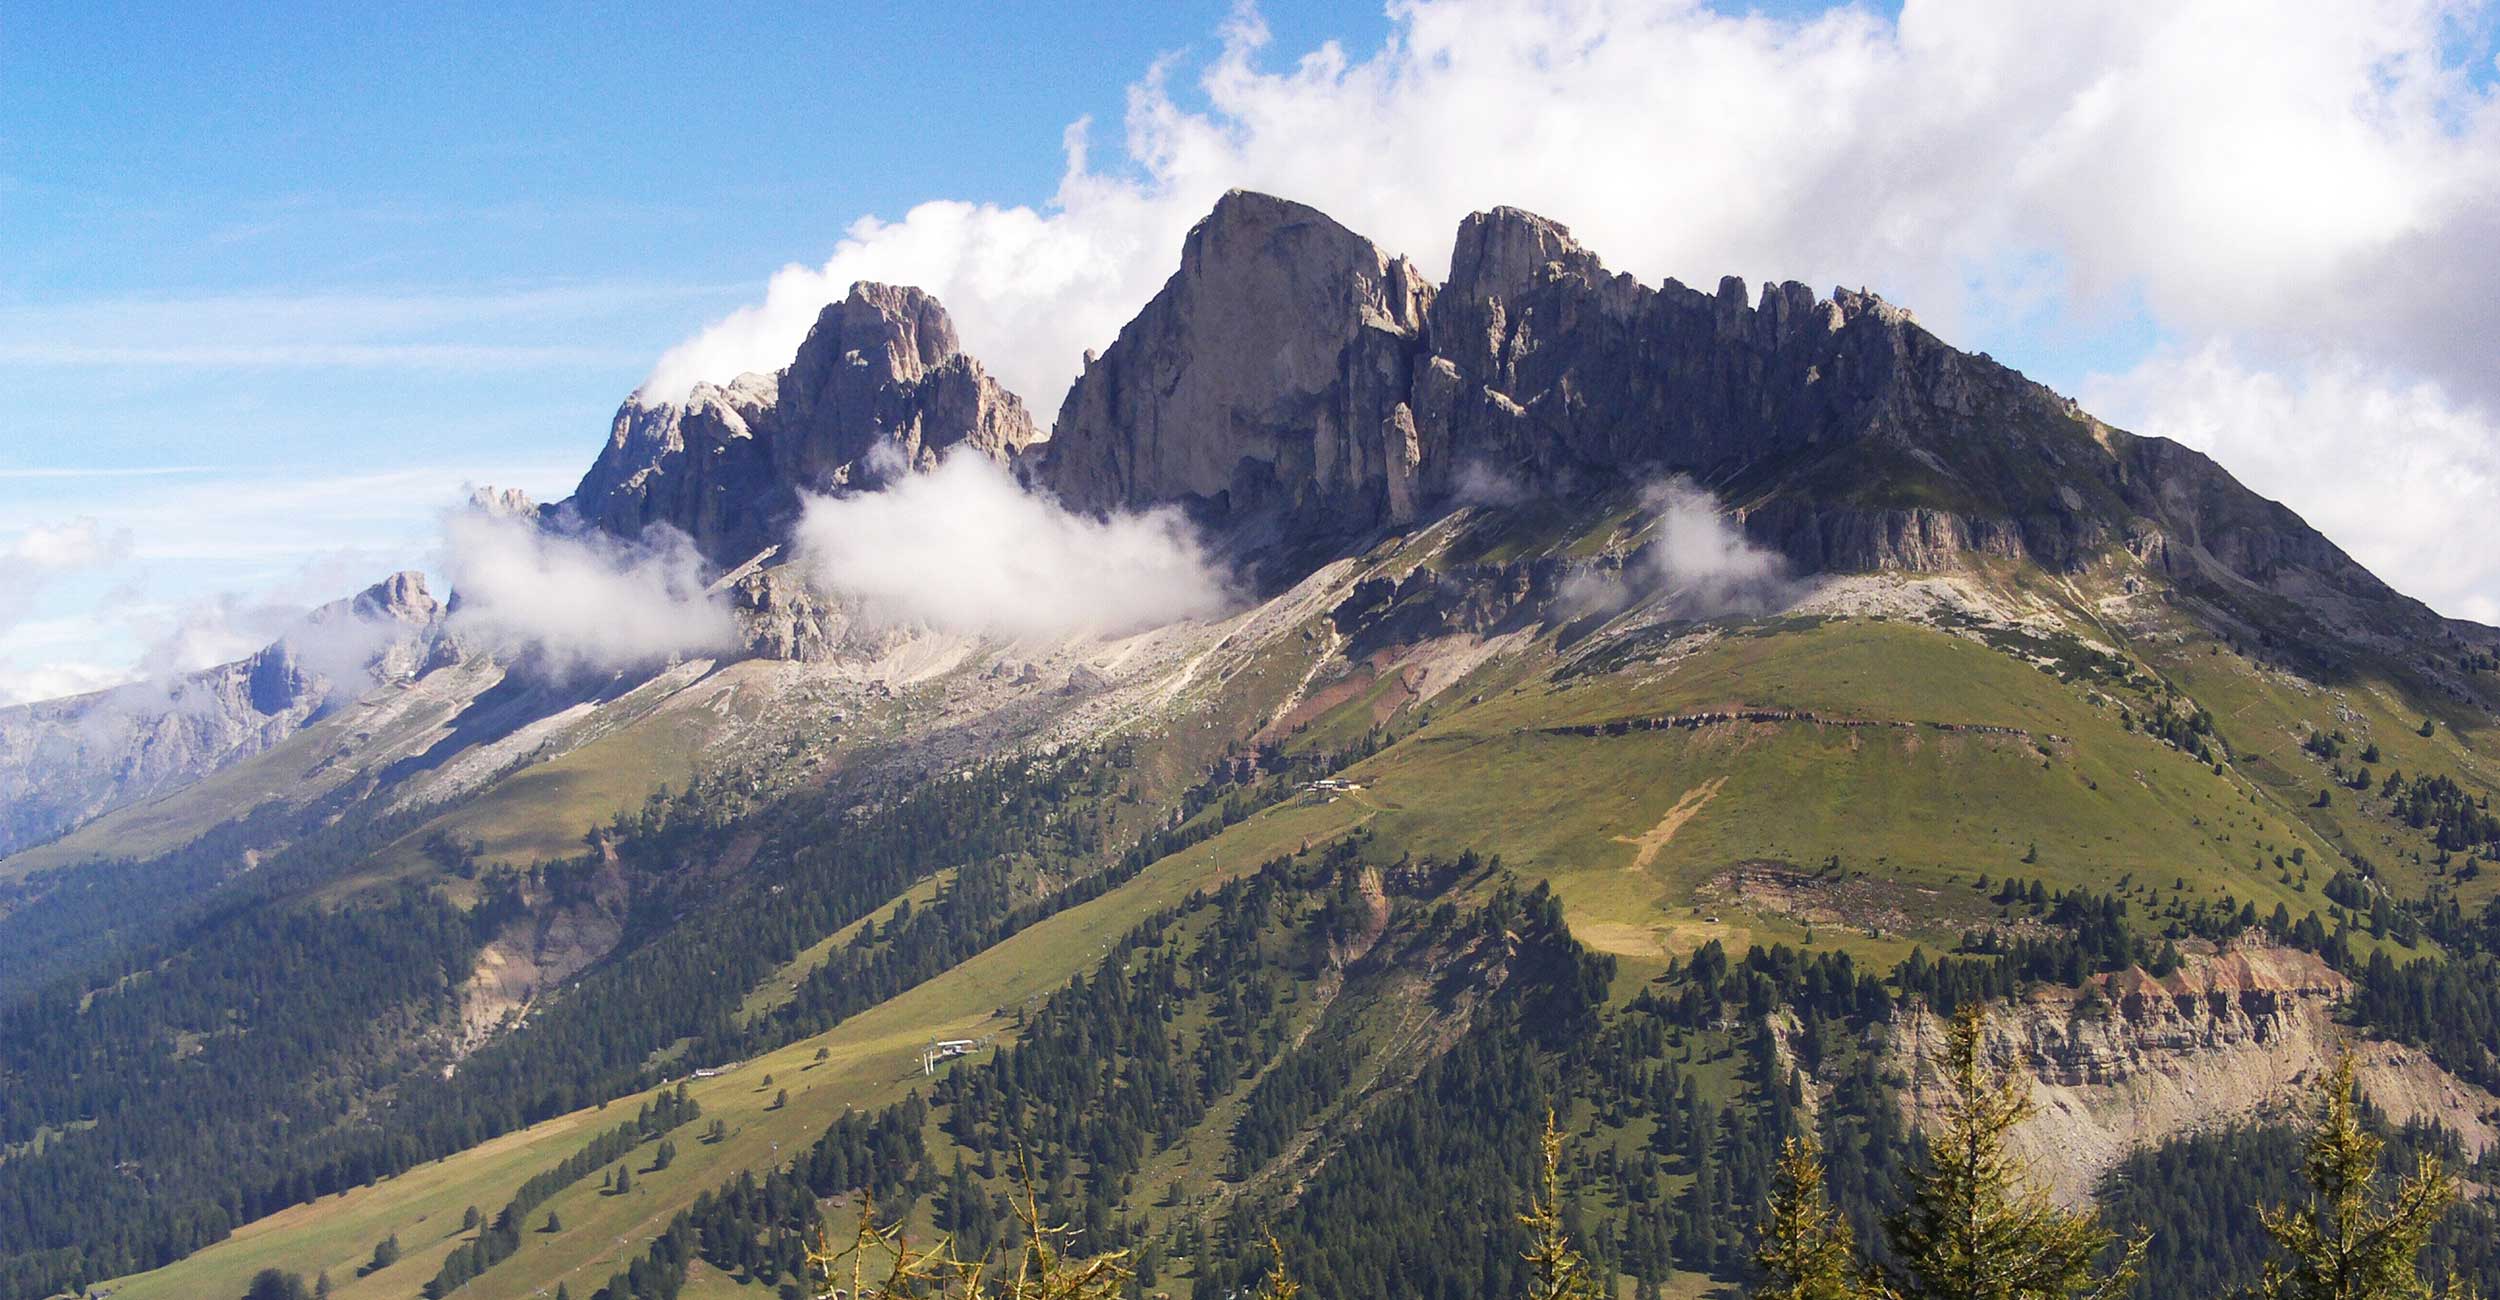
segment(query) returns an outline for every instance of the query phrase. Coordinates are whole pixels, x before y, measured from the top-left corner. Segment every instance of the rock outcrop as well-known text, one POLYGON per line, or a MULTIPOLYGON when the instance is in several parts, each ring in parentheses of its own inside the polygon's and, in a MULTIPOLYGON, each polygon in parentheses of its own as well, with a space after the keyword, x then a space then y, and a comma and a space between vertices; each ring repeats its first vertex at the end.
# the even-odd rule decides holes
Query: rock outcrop
MULTIPOLYGON (((2348 1040, 2334 1013, 2350 983, 2311 953, 2244 943, 2192 963, 2169 977, 2155 978, 2139 970, 2098 977, 2087 991, 2050 989, 1991 1012, 1986 1041, 1997 1064, 2019 1066, 2031 1076, 2035 1115, 2017 1131, 2017 1147, 2053 1177, 2053 1190, 2063 1201, 2083 1203, 2101 1175, 2136 1147, 2254 1119, 2282 1119, 2306 1098, 2348 1040)), ((2416 1049, 2376 1040, 2354 1040, 2360 1086, 2393 1121, 2436 1120, 2456 1133, 2477 1154, 2494 1144, 2500 1099, 2447 1073, 2416 1049)), ((1911 1013, 1896 1028, 1911 1084, 1903 1099, 1915 1116, 1941 1096, 1942 1024, 1932 1015, 1911 1013)))
MULTIPOLYGON (((2112 429, 2016 371, 1942 343, 1904 310, 1867 291, 1721 280, 1712 292, 1612 272, 1563 225, 1511 207, 1474 213, 1458 226, 1445 285, 1309 206, 1235 190, 1186 235, 1177 271, 1072 385, 1043 441, 1020 403, 967 355, 937 300, 916 289, 861 283, 825 310, 785 370, 696 386, 681 402, 621 407, 604 451, 554 517, 630 537, 657 526, 681 529, 721 574, 786 541, 805 494, 865 490, 959 448, 999 460, 1080 512, 1182 507, 1260 590, 1278 590, 1352 547, 1493 494, 1503 500, 1618 495, 1665 476, 1690 474, 1727 502, 1749 538, 1803 572, 1956 570, 1983 556, 2068 570, 2128 557, 2224 602, 2245 591, 2302 602, 2330 634, 2456 637, 2429 610, 2389 589, 2285 508, 2250 492, 2196 451, 2112 429)), ((756 654, 818 656, 840 640, 839 615, 783 578, 755 578, 736 593, 756 654)))
POLYGON ((166 680, 141 682, 80 696, 0 709, 0 855, 48 841, 106 812, 170 790, 275 745, 376 684, 413 677, 425 670, 445 613, 418 573, 402 571, 347 599, 321 607, 268 646, 244 659, 166 680))
POLYGON ((1186 238, 1180 268, 1104 354, 1091 360, 1063 403, 1039 473, 1067 504, 1092 511, 1180 504, 1213 526, 1259 523, 1263 542, 1339 532, 1348 518, 1365 524, 1400 516, 1390 485, 1411 481, 1420 457, 1412 418, 1404 414, 1432 290, 1421 275, 1311 207, 1238 190, 1227 196, 1186 238))
POLYGON ((681 401, 645 406, 638 395, 618 409, 609 441, 564 507, 582 520, 626 538, 663 523, 687 533, 708 561, 727 570, 783 538, 805 492, 830 493, 874 486, 890 473, 927 468, 957 446, 1004 461, 1035 440, 1034 427, 1022 404, 962 350, 950 320, 938 301, 918 289, 862 283, 823 311, 788 367, 774 374, 747 374, 725 385, 699 384, 681 401))
POLYGON ((1877 295, 1840 288, 1826 298, 1793 281, 1764 286, 1757 299, 1733 276, 1708 294, 1669 280, 1654 288, 1609 270, 1560 224, 1508 207, 1470 215, 1459 229, 1443 286, 1314 209, 1266 195, 1232 192, 1187 236, 1179 271, 1078 379, 1029 472, 1067 502, 1094 511, 1179 503, 1273 583, 1289 581, 1330 550, 1433 515, 1468 498, 1471 482, 1498 481, 1529 495, 1586 494, 1682 472, 1703 481, 1737 508, 1748 534, 1804 571, 1950 570, 1981 554, 2072 570, 2130 543, 2185 579, 2363 604, 2430 627, 2428 611, 2389 590, 2286 509, 2251 493, 2192 450, 2110 429, 2055 393, 1986 358, 1952 349, 1877 295))

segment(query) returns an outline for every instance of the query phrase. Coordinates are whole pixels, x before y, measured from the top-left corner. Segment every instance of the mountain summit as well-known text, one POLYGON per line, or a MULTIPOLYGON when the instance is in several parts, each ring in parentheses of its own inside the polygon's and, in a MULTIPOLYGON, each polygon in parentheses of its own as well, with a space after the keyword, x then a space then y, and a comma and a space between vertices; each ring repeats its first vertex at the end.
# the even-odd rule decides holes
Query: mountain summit
MULTIPOLYGON (((1314 1297, 1516 1295, 1518 1173, 1548 1114, 1569 1130, 1568 1179, 1612 1293, 1700 1295, 1745 1284, 1773 1154, 1799 1132, 1826 1137, 1835 1202, 1868 1223, 1933 1101, 1945 1009, 1984 1008, 1985 1053, 2031 1072, 2044 1105, 2009 1139, 2054 1193, 2175 1236, 2180 1260, 2252 1260, 2248 1229, 2206 1211, 2289 1179, 2296 1147, 2269 1126, 2356 1040, 2361 1083, 2409 1145, 2500 1152, 2499 631, 2436 618, 2197 452, 2119 431, 1866 291, 1639 283, 1538 215, 1499 207, 1461 222, 1444 284, 1304 204, 1236 191, 1187 234, 1177 270, 1069 389, 1046 440, 921 290, 861 283, 825 310, 787 368, 624 408, 570 501, 481 500, 572 633, 623 641, 626 618, 699 611, 705 638, 572 673, 470 636, 405 575, 141 712, 102 697, 0 713, 0 792, 24 849, 0 861, 0 1295, 230 1296, 301 1271, 365 1297, 757 1294, 799 1287, 807 1242, 848 1232, 867 1203, 978 1258, 1014 1251, 1013 1197, 1207 1296, 1251 1291, 1272 1230, 1314 1297), (1213 594, 1124 621, 983 618, 1005 603, 1082 608, 1168 586, 1213 594), (903 589, 949 597, 891 618, 874 600, 903 589), (825 553, 846 550, 883 585, 849 588, 825 553), (617 545, 668 528, 695 546, 617 545)), ((2475 1201, 2451 1234, 2462 1272, 2500 1282, 2500 1211, 2475 1201)))
POLYGON ((1729 500, 1751 535, 1807 571, 1940 570, 1986 554, 2068 570, 2122 545, 2188 577, 2394 612, 2422 627, 2434 623, 2286 510, 2245 490, 2199 453, 2113 429, 2003 365, 1949 347, 1877 295, 1840 288, 1824 299, 1794 281, 1765 285, 1756 302, 1733 276, 1708 295, 1671 280, 1653 288, 1608 270, 1558 222, 1502 207, 1465 218, 1455 236, 1449 283, 1438 286, 1315 208, 1236 190, 1187 236, 1178 272, 1082 375, 1064 401, 1036 476, 1070 503, 1090 510, 1181 503, 1212 529, 1306 551, 1434 516, 1488 483, 1527 496, 1580 491, 1686 473, 1729 500))
POLYGON ((567 504, 581 519, 628 538, 657 522, 685 531, 713 564, 732 568, 778 540, 795 516, 802 490, 821 493, 872 488, 893 472, 927 468, 957 446, 1003 461, 1025 448, 1037 436, 1021 401, 992 380, 979 362, 962 352, 951 320, 936 299, 918 289, 861 282, 823 311, 787 368, 773 374, 745 374, 723 386, 700 384, 682 401, 647 407, 636 396, 620 406, 608 441, 567 504))
POLYGON ((2247 490, 2198 452, 2112 428, 2004 365, 1950 347, 1874 293, 1721 280, 1714 293, 1612 273, 1561 224, 1511 207, 1475 213, 1459 224, 1444 285, 1306 204, 1234 190, 1187 234, 1176 272, 1069 388, 1048 437, 961 346, 942 306, 918 289, 862 283, 825 310, 786 370, 697 388, 680 403, 621 406, 608 443, 564 508, 625 537, 659 522, 681 529, 724 571, 785 540, 802 494, 866 490, 960 447, 1005 463, 1080 512, 1181 507, 1270 590, 1294 581, 1325 557, 1477 499, 1587 494, 1685 474, 1722 497, 1748 536, 1804 572, 1945 571, 1988 556, 2069 572, 2123 549, 2225 599, 2296 597, 2309 623, 2340 638, 2396 623, 2435 636, 2443 622, 2385 586, 2288 510, 2247 490))

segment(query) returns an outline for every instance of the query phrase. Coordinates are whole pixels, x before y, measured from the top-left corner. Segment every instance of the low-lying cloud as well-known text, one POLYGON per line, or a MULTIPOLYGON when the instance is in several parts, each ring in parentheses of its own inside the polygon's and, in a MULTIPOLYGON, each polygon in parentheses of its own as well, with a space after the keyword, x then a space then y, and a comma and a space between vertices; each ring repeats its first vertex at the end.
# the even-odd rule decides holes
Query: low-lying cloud
POLYGON ((1687 478, 1679 477, 1647 488, 1643 502, 1658 517, 1651 540, 1641 557, 1640 566, 1674 610, 1691 618, 1766 613, 1784 606, 1797 595, 1785 558, 1750 541, 1722 511, 1715 497, 1687 478))
POLYGON ((1573 617, 1612 612, 1647 601, 1676 618, 1704 619, 1765 614, 1787 607, 1802 593, 1784 557, 1749 541, 1723 511, 1715 497, 1688 478, 1679 476, 1647 486, 1643 493, 1643 507, 1652 517, 1646 543, 1621 570, 1585 570, 1568 581, 1561 596, 1563 612, 1573 617))
POLYGON ((685 536, 665 527, 648 530, 642 540, 628 544, 601 532, 554 532, 528 517, 470 509, 451 514, 445 524, 446 567, 454 591, 453 632, 557 676, 613 671, 733 648, 737 629, 725 603, 707 592, 701 559, 685 536))
POLYGON ((1052 499, 1024 488, 993 461, 958 452, 927 474, 904 476, 877 493, 809 500, 797 528, 797 555, 817 588, 855 601, 873 618, 955 632, 1022 638, 1122 635, 1169 623, 1219 614, 1232 602, 1227 583, 1188 522, 1174 509, 1096 518, 1069 512, 1052 499))

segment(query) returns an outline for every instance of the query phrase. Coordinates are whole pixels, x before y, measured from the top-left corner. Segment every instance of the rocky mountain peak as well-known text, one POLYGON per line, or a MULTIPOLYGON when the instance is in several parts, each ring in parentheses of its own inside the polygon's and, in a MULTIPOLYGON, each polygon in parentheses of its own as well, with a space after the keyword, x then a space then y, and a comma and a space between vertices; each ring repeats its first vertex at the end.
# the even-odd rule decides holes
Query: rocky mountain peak
POLYGON ((1403 258, 1395 258, 1314 208, 1266 195, 1235 190, 1188 234, 1178 270, 1108 349, 1090 362, 1060 408, 1041 475, 1069 503, 1088 510, 1179 503, 1216 527, 1253 519, 1291 533, 1296 520, 1323 521, 1346 510, 1376 516, 1381 485, 1412 472, 1415 451, 1393 417, 1406 395, 1433 286, 1403 258))
POLYGON ((1692 474, 1732 499, 1748 532, 1805 571, 1950 568, 1982 553, 2070 569, 2131 538, 2140 553, 2196 578, 2375 604, 2391 593, 2303 523, 2166 443, 2110 430, 2055 393, 1988 359, 1954 350, 1877 293, 1840 288, 1824 299, 1794 280, 1764 285, 1754 302, 1742 277, 1726 276, 1712 293, 1611 272, 1560 223, 1511 207, 1471 214, 1458 225, 1446 287, 1315 209, 1270 195, 1233 191, 1186 236, 1177 273, 1086 369, 1065 400, 1033 476, 1081 509, 1182 505, 1263 581, 1289 581, 1334 551, 1447 508, 1487 473, 1530 494, 1629 487, 1670 474, 1692 474))
POLYGON ((1605 275, 1598 257, 1581 247, 1564 225, 1517 208, 1499 207, 1463 218, 1457 233, 1445 292, 1462 300, 1511 297, 1527 289, 1550 266, 1560 267, 1561 273, 1590 281, 1605 275))
POLYGON ((575 491, 569 506, 582 520, 626 538, 663 523, 687 533, 712 564, 728 569, 782 539, 805 493, 838 493, 875 485, 894 469, 926 469, 956 446, 1005 461, 1036 440, 1036 430, 1020 399, 992 379, 978 361, 963 353, 951 319, 937 299, 919 289, 862 282, 824 309, 787 368, 773 374, 748 374, 726 385, 698 384, 683 401, 650 406, 631 398, 618 410, 607 445, 575 491))
POLYGON ((416 626, 427 626, 442 615, 444 607, 430 592, 422 573, 410 569, 394 573, 344 601, 316 610, 311 617, 315 621, 334 616, 331 611, 343 609, 360 618, 416 626))
POLYGON ((0 709, 0 857, 64 832, 106 812, 180 786, 275 746, 378 684, 406 680, 423 673, 442 635, 445 606, 431 594, 421 573, 404 571, 311 611, 268 645, 234 662, 72 697, 0 709))

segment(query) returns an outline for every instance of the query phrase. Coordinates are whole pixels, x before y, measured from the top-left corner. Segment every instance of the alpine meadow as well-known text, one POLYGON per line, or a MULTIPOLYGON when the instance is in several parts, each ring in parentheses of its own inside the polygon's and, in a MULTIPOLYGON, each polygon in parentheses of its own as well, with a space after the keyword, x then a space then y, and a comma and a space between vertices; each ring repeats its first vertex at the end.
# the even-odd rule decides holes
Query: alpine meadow
POLYGON ((2500 420, 2483 391, 2500 331, 2500 23, 2487 5, 1742 5, 1680 0, 1402 0, 1361 20, 1317 6, 957 13, 436 15, 34 13, 0 26, 0 218, 27 265, 0 275, 0 373, 21 379, 0 467, 0 1300, 2389 1300, 2500 1295, 2500 420), (192 116, 234 139, 227 172, 129 141, 192 116), (1883 288, 1674 276, 1778 259, 1883 288), (1122 156, 1085 133, 1133 53, 1122 156), (1061 170, 1006 162, 1043 118, 1061 170), (780 251, 707 243, 733 209, 780 251), (478 466, 417 487, 411 454, 478 466))

